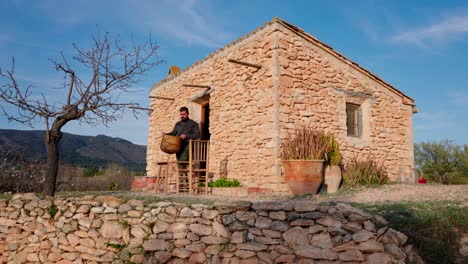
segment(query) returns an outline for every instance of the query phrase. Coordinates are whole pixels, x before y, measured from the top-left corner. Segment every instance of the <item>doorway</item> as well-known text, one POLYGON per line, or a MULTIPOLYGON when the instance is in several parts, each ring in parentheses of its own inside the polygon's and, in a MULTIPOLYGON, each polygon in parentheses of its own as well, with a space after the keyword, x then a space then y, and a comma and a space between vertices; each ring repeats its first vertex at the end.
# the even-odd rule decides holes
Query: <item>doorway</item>
POLYGON ((210 122, 209 118, 210 112, 209 106, 209 102, 205 102, 207 103, 202 104, 201 113, 201 139, 204 140, 210 140, 210 135, 209 126, 210 122))

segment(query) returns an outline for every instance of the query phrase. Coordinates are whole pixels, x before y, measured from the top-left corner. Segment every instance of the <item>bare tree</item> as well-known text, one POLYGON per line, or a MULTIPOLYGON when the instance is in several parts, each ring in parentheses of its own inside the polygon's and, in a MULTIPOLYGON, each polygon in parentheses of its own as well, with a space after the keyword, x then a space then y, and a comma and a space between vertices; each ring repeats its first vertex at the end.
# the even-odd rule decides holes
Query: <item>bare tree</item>
POLYGON ((73 45, 75 54, 69 61, 62 52, 59 60, 51 60, 56 69, 64 75, 64 81, 61 86, 63 90, 63 97, 60 102, 50 103, 44 94, 34 97, 31 91, 32 86, 22 87, 15 76, 15 61, 13 57, 10 70, 0 70, 0 101, 10 105, 10 108, 0 104, 0 108, 9 121, 14 121, 31 126, 34 121, 41 120, 45 122, 46 128, 45 142, 47 151, 47 167, 43 189, 44 195, 54 196, 59 160, 59 153, 58 144, 62 135, 61 130, 69 121, 78 120, 92 125, 99 124, 107 125, 111 122, 117 120, 126 108, 139 106, 136 102, 121 100, 120 95, 130 91, 131 87, 139 81, 139 77, 155 66, 162 62, 157 55, 158 46, 152 41, 151 36, 143 44, 127 47, 121 43, 119 36, 113 37, 108 34, 98 34, 92 37, 92 44, 90 48, 83 48, 73 45))

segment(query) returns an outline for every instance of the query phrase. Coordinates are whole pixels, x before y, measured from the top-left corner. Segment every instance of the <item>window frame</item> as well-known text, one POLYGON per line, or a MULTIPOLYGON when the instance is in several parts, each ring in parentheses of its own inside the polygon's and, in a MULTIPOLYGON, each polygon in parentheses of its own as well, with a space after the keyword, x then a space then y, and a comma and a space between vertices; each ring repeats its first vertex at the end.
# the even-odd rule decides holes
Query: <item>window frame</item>
POLYGON ((347 136, 349 137, 358 138, 362 138, 363 136, 363 131, 362 110, 362 105, 360 104, 352 103, 350 102, 346 102, 346 118, 347 136))

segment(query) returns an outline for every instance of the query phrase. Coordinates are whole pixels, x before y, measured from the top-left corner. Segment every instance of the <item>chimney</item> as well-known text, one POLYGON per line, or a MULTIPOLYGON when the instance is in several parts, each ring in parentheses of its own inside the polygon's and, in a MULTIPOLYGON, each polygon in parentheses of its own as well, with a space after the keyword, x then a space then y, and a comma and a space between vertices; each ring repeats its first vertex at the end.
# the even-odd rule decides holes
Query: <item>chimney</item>
POLYGON ((176 75, 180 72, 180 68, 176 66, 172 65, 169 67, 168 76, 166 77, 170 78, 176 75))

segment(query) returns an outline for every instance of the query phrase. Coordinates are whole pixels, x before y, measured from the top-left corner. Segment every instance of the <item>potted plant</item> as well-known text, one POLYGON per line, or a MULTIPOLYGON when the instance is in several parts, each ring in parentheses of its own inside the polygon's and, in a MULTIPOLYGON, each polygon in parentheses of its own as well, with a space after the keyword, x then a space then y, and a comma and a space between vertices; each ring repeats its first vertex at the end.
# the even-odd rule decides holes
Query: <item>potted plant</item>
POLYGON ((323 171, 324 157, 328 150, 328 145, 327 136, 306 126, 297 127, 297 128, 288 134, 281 144, 281 157, 283 161, 285 174, 285 180, 289 188, 293 195, 312 194, 316 194, 323 182, 323 171))
POLYGON ((341 183, 342 179, 341 168, 339 165, 341 161, 341 154, 339 149, 339 145, 335 138, 332 134, 328 134, 328 151, 326 155, 327 163, 325 170, 325 183, 327 187, 327 193, 333 193, 337 192, 341 183))

